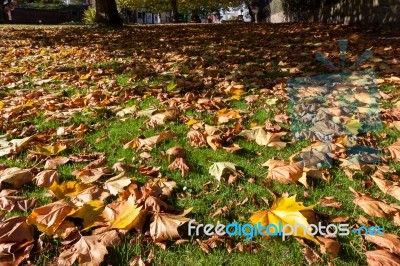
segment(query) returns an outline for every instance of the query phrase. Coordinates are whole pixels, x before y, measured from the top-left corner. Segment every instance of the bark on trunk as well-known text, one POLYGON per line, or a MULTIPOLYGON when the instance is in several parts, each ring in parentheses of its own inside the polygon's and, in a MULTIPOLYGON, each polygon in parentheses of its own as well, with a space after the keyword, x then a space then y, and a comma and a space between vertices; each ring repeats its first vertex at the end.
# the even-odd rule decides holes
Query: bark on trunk
POLYGON ((179 22, 179 18, 178 9, 177 0, 170 0, 170 3, 173 14, 172 15, 172 20, 174 23, 178 23, 179 22))
POLYGON ((122 20, 119 15, 117 9, 116 3, 115 0, 96 0, 96 15, 95 20, 97 23, 104 24, 110 26, 116 26, 114 27, 122 26, 122 20))
POLYGON ((250 3, 246 3, 246 5, 249 11, 249 14, 251 18, 251 23, 255 23, 255 15, 252 11, 252 8, 250 3))
POLYGON ((5 23, 7 19, 7 15, 5 13, 5 6, 4 1, 2 1, 0 0, 0 23, 5 23))

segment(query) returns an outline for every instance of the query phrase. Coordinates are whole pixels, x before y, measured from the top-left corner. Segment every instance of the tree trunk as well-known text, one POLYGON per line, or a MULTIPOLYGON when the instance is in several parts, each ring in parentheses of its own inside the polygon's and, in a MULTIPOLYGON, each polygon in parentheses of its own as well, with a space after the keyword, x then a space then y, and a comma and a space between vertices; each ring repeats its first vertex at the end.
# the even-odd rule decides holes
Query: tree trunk
POLYGON ((4 1, 0 0, 0 23, 5 23, 7 21, 7 17, 5 13, 4 14, 5 9, 4 11, 5 6, 4 1))
POLYGON ((172 20, 174 23, 178 23, 179 22, 179 18, 178 9, 177 0, 170 0, 170 3, 173 14, 172 15, 172 20))
POLYGON ((115 0, 96 0, 96 11, 95 22, 106 25, 115 27, 122 26, 122 21, 118 13, 116 4, 115 0))
POLYGON ((246 3, 246 5, 249 11, 249 14, 251 18, 251 23, 255 23, 255 15, 252 11, 252 8, 250 3, 246 3))
MULTIPOLYGON (((256 6, 258 9, 257 18, 257 22, 265 22, 266 20, 267 13, 266 12, 266 7, 268 3, 268 1, 266 0, 254 0, 250 3, 252 4, 247 4, 250 12, 252 6, 256 6)), ((255 14, 252 15, 252 11, 250 14, 252 17, 252 23, 253 21, 253 17, 255 17, 255 14)))

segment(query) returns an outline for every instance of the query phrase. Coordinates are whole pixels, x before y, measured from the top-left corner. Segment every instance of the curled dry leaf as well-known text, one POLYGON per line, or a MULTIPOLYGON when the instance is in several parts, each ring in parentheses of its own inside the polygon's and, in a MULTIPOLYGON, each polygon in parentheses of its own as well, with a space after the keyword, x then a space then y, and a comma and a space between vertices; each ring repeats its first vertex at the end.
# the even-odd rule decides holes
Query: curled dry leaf
POLYGON ((146 123, 148 127, 155 127, 158 125, 166 124, 165 123, 166 121, 176 117, 177 113, 173 110, 168 110, 170 111, 165 111, 165 112, 152 115, 147 123, 146 123))
POLYGON ((373 250, 371 251, 367 251, 365 254, 367 258, 368 265, 371 266, 396 266, 400 265, 400 258, 397 256, 385 250, 373 250))
POLYGON ((326 237, 318 236, 317 235, 317 239, 321 244, 321 251, 324 255, 325 254, 328 252, 334 258, 336 258, 339 252, 340 246, 339 242, 334 239, 326 237))
POLYGON ((14 139, 10 141, 6 141, 6 136, 0 136, 0 157, 7 155, 11 155, 11 154, 15 155, 22 151, 23 149, 35 139, 35 136, 31 136, 21 139, 14 139))
POLYGON ((150 225, 150 234, 155 242, 159 242, 167 240, 172 239, 180 238, 180 235, 178 231, 178 227, 191 220, 185 216, 192 210, 188 209, 181 214, 177 215, 166 213, 154 213, 152 217, 152 222, 150 225))
POLYGON ((287 134, 286 132, 275 133, 267 132, 262 128, 264 127, 255 127, 250 130, 243 130, 239 135, 241 136, 245 136, 251 140, 255 140, 257 144, 264 146, 268 146, 273 147, 278 150, 284 148, 287 144, 281 140, 281 137, 287 134))
POLYGON ((38 186, 43 188, 47 188, 51 187, 54 182, 58 183, 59 181, 59 175, 57 171, 53 170, 46 170, 39 173, 33 178, 33 182, 38 186))
POLYGON ((210 147, 215 151, 222 147, 222 143, 221 145, 222 140, 220 136, 216 135, 212 135, 214 136, 207 136, 206 139, 207 142, 210 147))
POLYGON ((124 149, 130 148, 135 148, 140 149, 144 147, 152 148, 150 147, 152 146, 162 142, 166 140, 168 140, 176 136, 176 133, 172 131, 167 131, 154 136, 146 138, 138 138, 131 141, 130 141, 123 146, 124 149))
POLYGON ((39 230, 49 235, 53 235, 56 230, 64 220, 67 216, 73 213, 77 210, 77 207, 72 204, 67 202, 63 200, 59 200, 59 201, 42 206, 33 210, 31 214, 28 217, 28 223, 32 225, 36 225, 39 230))
POLYGON ((173 147, 167 150, 166 153, 167 155, 172 156, 179 158, 184 158, 186 154, 186 150, 183 148, 179 146, 174 146, 176 147, 173 147))
POLYGON ((78 207, 80 207, 87 203, 91 201, 103 201, 111 195, 108 190, 105 189, 97 186, 91 186, 91 187, 81 190, 77 192, 73 192, 69 194, 68 194, 71 201, 71 203, 75 204, 78 207))
POLYGON ((13 196, 9 195, 10 196, 1 196, 0 199, 0 210, 13 211, 28 211, 28 210, 36 205, 37 201, 36 199, 28 199, 24 197, 17 196, 13 196))
POLYGON ((25 259, 29 258, 30 251, 31 251, 34 245, 33 233, 30 226, 26 223, 26 218, 22 216, 15 216, 4 221, 0 223, 0 265, 18 265, 22 263, 25 259))
POLYGON ((261 166, 265 166, 269 167, 269 171, 267 177, 268 178, 278 181, 279 183, 286 184, 296 182, 302 177, 303 171, 301 163, 296 163, 290 164, 286 162, 270 159, 261 166))
POLYGON ((176 158, 168 167, 168 169, 172 171, 177 169, 181 170, 181 174, 183 178, 184 177, 189 173, 189 171, 193 170, 193 166, 183 158, 176 158))
POLYGON ((224 147, 222 148, 230 153, 235 153, 243 148, 241 147, 237 144, 231 144, 233 145, 226 147, 224 147))
POLYGON ((46 160, 44 168, 47 169, 57 169, 58 166, 63 165, 69 162, 70 160, 70 159, 66 157, 62 157, 58 156, 60 157, 56 157, 46 160))
POLYGON ((392 158, 393 159, 397 161, 400 161, 400 141, 397 142, 387 147, 388 151, 389 151, 392 158))
POLYGON ((303 252, 304 257, 309 265, 312 265, 318 262, 321 262, 322 260, 321 256, 314 250, 308 246, 304 246, 302 249, 302 254, 303 252))
POLYGON ((382 236, 378 234, 374 235, 369 234, 365 234, 365 240, 369 242, 373 243, 381 248, 387 249, 388 250, 392 253, 397 254, 395 255, 400 255, 400 237, 396 235, 390 234, 383 234, 382 236))
POLYGON ((8 183, 13 184, 14 188, 18 189, 20 187, 24 184, 31 182, 33 178, 33 175, 30 169, 22 169, 17 167, 13 167, 11 168, 7 168, 3 170, 0 170, 0 185, 4 182, 8 183))
POLYGON ((112 195, 116 195, 120 192, 124 190, 124 187, 128 186, 131 182, 131 179, 126 176, 124 172, 122 172, 116 176, 109 179, 104 183, 104 188, 109 190, 112 195))
POLYGON ((59 256, 57 260, 57 265, 73 265, 76 260, 78 260, 79 265, 90 266, 95 266, 100 265, 103 261, 105 255, 108 254, 107 247, 111 246, 116 245, 120 242, 120 238, 116 230, 112 230, 101 234, 85 236, 81 235, 78 241, 72 245, 64 249, 59 256))
POLYGON ((197 130, 193 130, 189 132, 188 131, 187 137, 190 145, 194 147, 202 147, 207 145, 207 141, 204 135, 198 131, 197 130))
POLYGON ((356 191, 350 187, 350 189, 354 194, 355 197, 353 201, 356 205, 360 207, 369 215, 375 217, 391 217, 398 213, 400 209, 400 207, 395 207, 387 204, 382 201, 378 200, 367 195, 356 191))
POLYGON ((106 167, 99 167, 101 168, 87 169, 83 169, 79 171, 74 171, 74 173, 73 174, 77 177, 75 178, 79 179, 85 184, 91 183, 96 181, 103 176, 110 173, 110 170, 106 167))
POLYGON ((322 206, 326 207, 341 208, 343 204, 339 202, 335 201, 333 196, 329 197, 324 197, 320 199, 319 204, 322 206))
POLYGON ((384 193, 392 196, 398 200, 400 200, 400 187, 398 183, 399 182, 393 182, 389 180, 386 180, 378 178, 374 176, 371 176, 372 179, 382 192, 384 192, 384 193))

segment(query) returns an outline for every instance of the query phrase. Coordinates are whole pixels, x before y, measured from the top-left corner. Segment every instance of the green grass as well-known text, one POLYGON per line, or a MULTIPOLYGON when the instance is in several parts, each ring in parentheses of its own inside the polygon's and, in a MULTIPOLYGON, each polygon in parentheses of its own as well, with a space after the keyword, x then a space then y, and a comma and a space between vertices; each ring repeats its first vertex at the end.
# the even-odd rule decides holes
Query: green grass
MULTIPOLYGON (((349 224, 355 224, 356 219, 361 215, 373 220, 384 228, 385 232, 399 234, 400 230, 391 220, 370 217, 353 203, 354 196, 348 188, 352 187, 361 192, 367 192, 389 203, 397 203, 392 197, 384 194, 375 187, 366 189, 362 182, 371 180, 367 174, 359 173, 351 181, 336 164, 330 171, 330 182, 309 178, 309 189, 304 188, 301 184, 281 184, 267 180, 268 169, 260 165, 272 158, 288 161, 291 156, 312 143, 308 141, 299 141, 288 143, 287 147, 281 150, 259 145, 242 137, 235 138, 232 142, 240 145, 243 149, 234 155, 222 149, 215 151, 209 147, 195 148, 189 145, 187 138, 188 126, 181 122, 182 117, 191 117, 211 125, 215 125, 215 111, 202 111, 192 108, 180 113, 180 117, 153 128, 146 127, 147 117, 135 117, 128 115, 123 118, 115 116, 108 105, 94 108, 89 106, 73 114, 66 122, 46 119, 44 110, 40 110, 37 114, 26 118, 18 127, 19 131, 26 125, 37 126, 37 132, 44 135, 55 131, 58 127, 83 124, 89 127, 89 131, 83 135, 79 134, 72 136, 53 136, 48 142, 69 138, 82 138, 81 145, 73 145, 59 155, 66 155, 97 152, 106 153, 108 167, 120 161, 134 165, 134 169, 129 173, 140 185, 148 180, 137 171, 139 164, 160 167, 162 174, 177 183, 177 187, 167 203, 181 209, 194 208, 188 217, 204 224, 231 223, 235 221, 247 223, 253 212, 270 208, 273 201, 272 192, 279 196, 284 193, 296 194, 298 201, 302 201, 306 206, 316 204, 322 197, 333 196, 344 205, 338 209, 316 205, 314 209, 318 213, 333 216, 349 216, 349 224), (177 137, 154 146, 149 152, 152 157, 146 162, 139 162, 142 150, 122 148, 125 143, 140 136, 150 137, 170 129, 177 133, 177 137), (187 150, 187 159, 195 168, 187 177, 181 177, 180 171, 171 171, 167 168, 170 162, 165 152, 173 146, 181 146, 187 150), (219 182, 209 174, 209 168, 213 163, 224 161, 233 162, 244 175, 238 179, 236 183, 219 182), (230 207, 226 214, 211 218, 214 212, 225 205, 230 207), (203 185, 211 181, 210 192, 205 190, 203 185), (236 206, 247 198, 248 202, 242 206, 236 206), (269 201, 268 206, 260 197, 264 197, 269 201)), ((109 248, 109 253, 105 258, 104 265, 128 265, 132 257, 141 255, 145 259, 151 249, 155 255, 154 265, 307 265, 302 253, 302 246, 291 236, 285 242, 277 238, 265 239, 257 237, 250 243, 242 237, 236 237, 232 239, 233 246, 240 241, 245 245, 257 245, 257 252, 240 252, 236 250, 228 252, 224 244, 206 254, 201 249, 193 236, 187 244, 175 245, 169 242, 166 250, 152 243, 147 242, 131 232, 122 240, 122 244, 116 247, 109 248)), ((124 108, 135 105, 139 111, 154 106, 160 110, 169 109, 168 105, 160 103, 152 89, 167 93, 168 98, 180 97, 184 95, 168 93, 166 89, 168 83, 178 77, 180 73, 171 72, 158 75, 133 68, 126 70, 127 61, 99 61, 83 64, 80 68, 85 74, 94 69, 112 70, 116 72, 106 77, 115 82, 117 86, 106 90, 113 97, 124 97, 125 93, 137 88, 137 97, 127 98, 118 103, 118 107, 124 108)), ((276 97, 271 94, 261 95, 259 101, 250 105, 243 100, 227 100, 224 104, 226 108, 240 111, 243 118, 223 125, 232 129, 239 121, 246 130, 255 124, 262 125, 267 121, 273 121, 276 114, 287 113, 287 104, 284 98, 280 98, 276 104, 269 105, 264 101, 276 97)), ((337 265, 366 265, 364 245, 373 250, 374 246, 364 241, 360 236, 351 235, 338 238, 341 245, 339 256, 335 259, 323 254, 324 262, 331 262, 337 265)), ((23 78, 29 82, 21 88, 35 90, 42 89, 49 92, 58 92, 62 89, 68 99, 79 94, 84 96, 105 84, 90 81, 82 85, 62 81, 35 87, 30 77, 23 78)), ((52 244, 52 250, 33 255, 35 265, 47 265, 61 250, 60 240, 45 236, 47 241, 52 244)), ((38 199, 38 207, 52 202, 45 189, 40 189, 32 184, 26 184, 20 190, 20 195, 38 199)), ((29 152, 24 150, 15 160, 0 158, 0 162, 10 167, 43 167, 43 163, 37 163, 26 159, 29 152)), ((262 77, 267 80, 286 78, 291 74, 280 70, 280 56, 274 56, 268 59, 272 66, 271 71, 265 71, 262 77)), ((383 148, 395 142, 400 136, 399 131, 385 127, 375 134, 379 139, 379 146, 383 148), (386 133, 388 138, 379 138, 380 133, 386 133)), ((82 168, 87 163, 68 163, 57 168, 61 182, 76 180, 72 173, 76 169, 82 168)), ((168 62, 174 71, 185 70, 187 64, 196 64, 186 61, 168 62)), ((56 64, 52 61, 41 64, 36 77, 44 77, 46 64, 56 64)), ((381 86, 380 90, 387 93, 397 92, 398 88, 394 86, 381 86)), ((380 108, 394 108, 391 100, 381 100, 380 108)), ((260 86, 256 84, 244 96, 259 93, 260 86)), ((389 162, 396 173, 400 173, 400 162, 389 162)), ((7 217, 22 215, 27 216, 30 212, 8 212, 7 217)), ((222 74, 233 73, 241 75, 242 69, 228 70, 223 69, 222 74)), ((214 63, 216 59, 210 54, 205 59, 205 65, 214 63)), ((247 65, 264 65, 264 60, 256 59, 247 65)), ((288 124, 278 123, 286 131, 291 131, 288 124)), ((140 44, 132 49, 138 53, 143 52, 140 44)), ((2 97, 17 90, 12 90, 5 92, 0 92, 2 97)), ((292 137, 290 132, 283 138, 289 142, 292 137)), ((251 79, 243 78, 243 83, 252 83, 251 79)), ((207 96, 208 91, 193 91, 207 96)), ((74 64, 64 66, 74 68, 74 64)), ((311 243, 316 250, 321 250, 311 243)), ((213 87, 209 90, 217 90, 213 87)))

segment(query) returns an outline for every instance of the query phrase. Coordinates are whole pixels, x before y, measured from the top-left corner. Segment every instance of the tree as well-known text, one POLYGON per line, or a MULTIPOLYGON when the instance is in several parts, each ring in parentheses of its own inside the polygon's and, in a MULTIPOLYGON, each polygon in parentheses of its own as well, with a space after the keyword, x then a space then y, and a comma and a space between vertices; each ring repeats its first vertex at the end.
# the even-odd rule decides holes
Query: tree
POLYGON ((95 20, 97 23, 104 24, 110 26, 116 26, 114 27, 122 26, 122 20, 119 15, 118 13, 117 6, 115 0, 96 0, 96 13, 95 20))

